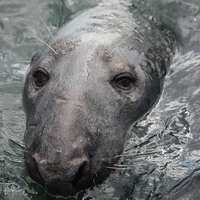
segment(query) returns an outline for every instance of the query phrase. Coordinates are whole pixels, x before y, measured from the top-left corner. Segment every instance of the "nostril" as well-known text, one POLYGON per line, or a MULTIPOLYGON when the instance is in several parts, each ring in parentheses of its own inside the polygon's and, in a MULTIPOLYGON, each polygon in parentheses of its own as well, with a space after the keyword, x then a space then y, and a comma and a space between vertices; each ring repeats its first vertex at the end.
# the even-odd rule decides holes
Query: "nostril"
POLYGON ((89 171, 89 162, 85 161, 84 161, 81 166, 80 166, 78 171, 76 175, 74 181, 73 179, 72 184, 75 188, 76 187, 80 184, 81 184, 81 181, 86 179, 88 177, 89 171))

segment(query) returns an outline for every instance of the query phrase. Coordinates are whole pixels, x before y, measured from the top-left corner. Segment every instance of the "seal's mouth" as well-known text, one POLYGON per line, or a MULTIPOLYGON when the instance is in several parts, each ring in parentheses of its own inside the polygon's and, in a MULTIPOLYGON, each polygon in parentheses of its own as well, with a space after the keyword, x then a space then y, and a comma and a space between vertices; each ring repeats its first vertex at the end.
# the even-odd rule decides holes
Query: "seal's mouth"
POLYGON ((61 164, 57 163, 53 165, 43 160, 38 161, 36 156, 31 156, 27 154, 25 156, 26 166, 28 173, 32 179, 39 183, 50 195, 69 196, 75 195, 78 192, 91 187, 91 188, 103 182, 107 176, 111 173, 106 170, 94 171, 91 166, 91 162, 86 158, 82 158, 78 159, 71 164, 66 167, 61 169, 61 164))
POLYGON ((28 173, 32 179, 39 183, 40 185, 44 187, 47 192, 52 195, 58 195, 67 196, 76 194, 76 192, 81 190, 85 188, 86 184, 88 184, 89 176, 89 172, 88 174, 84 173, 87 164, 86 162, 82 164, 78 170, 78 172, 74 174, 70 180, 71 181, 64 180, 64 175, 59 176, 59 175, 51 173, 48 178, 45 177, 47 173, 44 175, 39 167, 35 160, 30 161, 30 159, 27 159, 26 164, 26 166, 28 173))
POLYGON ((73 162, 70 162, 74 164, 62 165, 59 163, 51 164, 43 160, 37 160, 38 156, 32 156, 28 155, 25 155, 26 159, 26 166, 28 173, 32 179, 39 183, 50 195, 59 196, 73 196, 78 192, 91 187, 91 188, 103 182, 111 172, 106 169, 98 169, 98 171, 95 171, 91 164, 91 161, 90 161, 84 157, 77 160, 73 162), (64 168, 60 166, 68 166, 64 168))

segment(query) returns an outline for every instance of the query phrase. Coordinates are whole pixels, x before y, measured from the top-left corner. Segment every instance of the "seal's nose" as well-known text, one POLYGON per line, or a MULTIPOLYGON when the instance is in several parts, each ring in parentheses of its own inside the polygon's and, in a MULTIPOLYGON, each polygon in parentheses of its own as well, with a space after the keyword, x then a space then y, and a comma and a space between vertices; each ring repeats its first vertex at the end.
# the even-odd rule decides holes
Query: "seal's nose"
POLYGON ((39 176, 42 184, 49 193, 55 195, 72 195, 76 193, 78 189, 79 190, 85 187, 86 184, 89 177, 90 171, 90 163, 89 159, 85 156, 84 156, 77 158, 73 158, 73 159, 66 162, 61 163, 59 162, 55 163, 42 159, 43 160, 38 160, 38 155, 36 154, 32 156, 37 167, 37 173, 38 173, 37 177, 39 176))

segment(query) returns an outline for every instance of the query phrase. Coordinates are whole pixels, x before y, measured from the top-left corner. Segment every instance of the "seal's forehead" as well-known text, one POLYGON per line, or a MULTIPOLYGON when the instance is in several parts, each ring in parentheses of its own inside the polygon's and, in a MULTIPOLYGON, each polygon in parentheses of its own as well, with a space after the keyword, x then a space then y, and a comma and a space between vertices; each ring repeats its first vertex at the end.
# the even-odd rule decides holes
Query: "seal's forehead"
POLYGON ((127 46, 131 49, 137 50, 138 48, 137 42, 137 38, 135 38, 135 34, 131 33, 130 34, 124 33, 123 34, 118 32, 111 33, 108 31, 104 31, 106 32, 97 33, 99 32, 93 32, 85 34, 77 35, 66 36, 62 38, 58 38, 51 46, 48 51, 48 54, 54 56, 55 58, 59 58, 63 55, 67 55, 71 52, 74 52, 78 54, 83 57, 83 55, 86 56, 90 54, 92 54, 99 50, 100 54, 100 55, 104 60, 109 61, 110 57, 110 54, 120 47, 127 47, 127 46))
POLYGON ((103 68, 105 67, 106 70, 112 69, 116 66, 118 68, 123 66, 123 67, 127 66, 136 67, 140 66, 140 63, 144 61, 143 57, 138 53, 136 49, 126 45, 128 39, 130 39, 130 36, 120 36, 117 34, 114 35, 114 39, 111 43, 110 36, 106 35, 103 40, 99 40, 99 38, 94 33, 95 37, 94 35, 89 41, 87 36, 80 39, 75 38, 71 37, 65 37, 54 42, 48 50, 48 57, 51 58, 50 61, 51 64, 57 68, 59 66, 56 64, 52 64, 54 62, 56 63, 61 62, 63 67, 67 68, 73 66, 72 72, 76 68, 87 66, 91 64, 95 64, 96 69, 101 67, 102 65, 96 65, 100 62, 103 63, 103 68))
POLYGON ((101 60, 103 62, 106 64, 114 65, 118 65, 119 63, 123 63, 123 66, 127 65, 138 66, 142 63, 146 62, 146 58, 145 58, 144 54, 139 53, 137 50, 130 48, 126 46, 118 46, 114 47, 111 45, 103 46, 102 46, 96 50, 96 54, 101 60))

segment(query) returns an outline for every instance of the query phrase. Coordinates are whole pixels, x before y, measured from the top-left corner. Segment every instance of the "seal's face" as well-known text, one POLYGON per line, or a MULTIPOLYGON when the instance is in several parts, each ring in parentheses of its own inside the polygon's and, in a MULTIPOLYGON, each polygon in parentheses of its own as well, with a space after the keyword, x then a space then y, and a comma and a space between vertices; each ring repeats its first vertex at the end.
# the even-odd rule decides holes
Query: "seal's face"
POLYGON ((103 5, 82 14, 61 29, 57 36, 57 41, 50 46, 55 50, 48 49, 38 53, 33 57, 29 71, 26 78, 23 95, 23 101, 27 119, 27 128, 24 139, 26 148, 25 159, 28 172, 32 178, 43 185, 49 193, 62 196, 72 195, 81 190, 102 182, 109 174, 112 166, 117 161, 117 157, 123 150, 127 134, 132 124, 149 110, 158 98, 163 77, 167 66, 172 58, 170 40, 164 39, 160 33, 136 13, 134 18, 128 7, 123 7, 124 3, 105 7, 103 5))
MULTIPOLYGON (((107 177, 110 171, 110 167, 116 162, 118 156, 123 150, 126 134, 132 123, 140 117, 152 106, 160 90, 159 86, 153 89, 153 85, 159 85, 156 81, 152 83, 152 77, 143 70, 141 66, 146 64, 145 59, 138 55, 132 51, 126 52, 126 50, 119 48, 113 52, 108 48, 100 46, 96 48, 92 47, 89 53, 82 54, 82 50, 85 46, 79 41, 76 47, 70 49, 66 54, 38 53, 33 57, 30 69, 26 79, 24 93, 24 105, 27 116, 27 130, 25 134, 26 154, 26 163, 29 174, 35 180, 43 185, 49 193, 53 194, 70 195, 74 194, 78 191, 101 182, 107 177)), ((56 45, 63 44, 65 40, 60 40, 56 45)))

